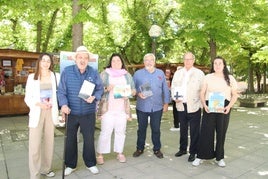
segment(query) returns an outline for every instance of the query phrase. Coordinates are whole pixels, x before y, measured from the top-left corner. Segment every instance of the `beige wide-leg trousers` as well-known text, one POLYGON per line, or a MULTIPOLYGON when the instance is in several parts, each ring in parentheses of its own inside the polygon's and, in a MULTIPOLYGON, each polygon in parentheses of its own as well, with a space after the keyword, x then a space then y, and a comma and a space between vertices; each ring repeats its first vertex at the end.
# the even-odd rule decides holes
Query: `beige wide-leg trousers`
POLYGON ((51 169, 53 156, 54 144, 54 124, 52 119, 52 115, 51 109, 49 110, 41 110, 40 118, 38 126, 35 128, 29 128, 29 160, 30 178, 33 179, 39 179, 40 177, 40 173, 48 173, 51 169))

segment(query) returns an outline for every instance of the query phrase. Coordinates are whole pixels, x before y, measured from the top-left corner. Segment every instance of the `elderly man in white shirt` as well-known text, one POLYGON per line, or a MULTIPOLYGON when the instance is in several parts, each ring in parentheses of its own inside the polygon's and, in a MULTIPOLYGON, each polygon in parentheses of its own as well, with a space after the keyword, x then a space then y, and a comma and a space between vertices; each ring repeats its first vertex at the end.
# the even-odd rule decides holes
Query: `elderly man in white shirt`
POLYGON ((176 103, 176 107, 178 111, 178 115, 180 120, 180 146, 179 151, 174 156, 179 157, 187 153, 188 139, 188 129, 190 125, 190 144, 189 151, 190 155, 188 159, 189 163, 190 162, 194 161, 197 150, 197 146, 199 134, 200 127, 201 113, 201 104, 199 95, 200 93, 201 85, 204 75, 202 71, 194 67, 195 57, 191 52, 188 52, 183 56, 184 66, 181 70, 177 70, 174 75, 171 86, 172 96, 176 103))

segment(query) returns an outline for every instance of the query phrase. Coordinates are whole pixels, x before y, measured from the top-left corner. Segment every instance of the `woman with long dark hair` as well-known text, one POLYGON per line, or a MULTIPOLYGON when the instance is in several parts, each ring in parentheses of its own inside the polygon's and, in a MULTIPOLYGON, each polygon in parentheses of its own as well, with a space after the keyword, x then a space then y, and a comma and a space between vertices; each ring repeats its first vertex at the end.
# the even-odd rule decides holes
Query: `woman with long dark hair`
POLYGON ((221 57, 216 57, 212 62, 211 73, 206 75, 204 79, 200 94, 200 98, 203 106, 203 113, 200 133, 197 157, 193 162, 192 165, 197 166, 201 164, 201 159, 205 159, 207 160, 211 159, 216 158, 216 163, 221 167, 225 167, 226 165, 224 161, 224 147, 225 139, 230 117, 231 108, 235 103, 238 97, 237 90, 237 83, 234 77, 230 75, 227 67, 225 59, 221 57), (211 95, 215 95, 220 101, 214 100, 213 105, 212 105, 211 95), (216 147, 214 146, 214 142, 215 132, 216 134, 216 147), (222 106, 218 105, 222 102, 222 106))

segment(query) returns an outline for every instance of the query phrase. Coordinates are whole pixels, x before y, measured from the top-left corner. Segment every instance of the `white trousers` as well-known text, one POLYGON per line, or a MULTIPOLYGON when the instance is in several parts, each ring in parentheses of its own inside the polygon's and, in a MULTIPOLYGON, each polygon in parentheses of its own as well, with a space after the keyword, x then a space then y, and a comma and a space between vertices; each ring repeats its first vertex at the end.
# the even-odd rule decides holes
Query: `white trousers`
POLYGON ((101 121, 101 130, 98 142, 97 148, 97 152, 101 154, 110 153, 111 151, 111 139, 112 133, 114 130, 114 152, 119 153, 123 153, 124 146, 126 134, 126 131, 127 117, 125 113, 126 112, 113 112, 109 111, 103 115, 101 121))

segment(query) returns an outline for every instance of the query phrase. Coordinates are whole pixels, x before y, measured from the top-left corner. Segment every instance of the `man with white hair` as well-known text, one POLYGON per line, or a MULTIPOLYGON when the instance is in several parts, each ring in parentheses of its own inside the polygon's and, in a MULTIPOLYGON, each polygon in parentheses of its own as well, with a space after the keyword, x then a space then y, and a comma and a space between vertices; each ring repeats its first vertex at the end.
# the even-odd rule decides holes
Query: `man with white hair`
POLYGON ((161 144, 160 137, 161 133, 160 128, 161 123, 162 113, 167 111, 170 100, 170 95, 165 76, 164 72, 162 70, 155 68, 155 57, 153 53, 149 53, 144 56, 144 68, 136 71, 133 77, 137 93, 136 113, 137 113, 138 124, 137 137, 136 150, 133 154, 133 157, 139 157, 144 151, 146 136, 146 132, 148 124, 148 120, 150 120, 151 133, 152 137, 154 155, 158 158, 163 158, 163 154, 160 149, 161 149, 161 144), (146 88, 143 90, 142 88, 146 88))
POLYGON ((94 175, 100 172, 96 166, 96 159, 94 142, 94 138, 96 115, 95 116, 96 108, 96 102, 101 99, 104 89, 98 71, 89 66, 88 63, 92 54, 89 52, 85 46, 81 46, 77 48, 75 56, 75 65, 67 66, 63 71, 61 75, 60 83, 58 89, 58 94, 59 104, 61 107, 61 111, 67 115, 68 115, 67 128, 66 152, 65 153, 65 175, 69 175, 76 170, 78 157, 77 136, 77 132, 79 127, 84 139, 83 142, 83 159, 86 166, 94 175), (85 99, 78 97, 81 87, 84 81, 89 81, 95 85, 92 95, 85 99))
POLYGON ((190 145, 189 150, 190 156, 188 157, 188 161, 191 162, 195 160, 195 156, 197 153, 197 147, 199 135, 201 115, 201 106, 200 95, 201 86, 204 75, 202 71, 194 67, 195 57, 191 52, 186 52, 183 57, 184 67, 181 69, 176 71, 173 77, 172 83, 171 85, 172 97, 176 96, 174 89, 180 89, 179 93, 182 94, 180 98, 175 99, 178 117, 180 120, 180 144, 179 151, 174 156, 179 157, 187 153, 188 139, 188 129, 190 126, 190 145))

